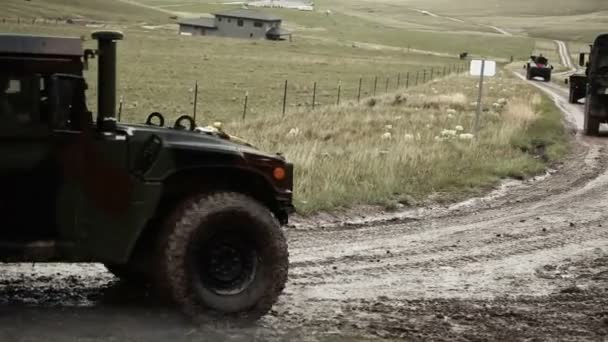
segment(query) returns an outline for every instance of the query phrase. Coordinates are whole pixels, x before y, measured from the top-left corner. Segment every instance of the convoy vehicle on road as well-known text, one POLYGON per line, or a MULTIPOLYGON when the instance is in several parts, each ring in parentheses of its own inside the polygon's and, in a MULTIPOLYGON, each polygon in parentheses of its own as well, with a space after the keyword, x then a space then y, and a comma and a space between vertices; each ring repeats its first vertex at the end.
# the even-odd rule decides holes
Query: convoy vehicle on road
POLYGON ((597 135, 599 132, 599 127, 601 123, 608 123, 608 34, 602 34, 597 36, 594 42, 591 46, 588 61, 585 62, 587 54, 581 53, 579 59, 579 65, 586 68, 584 73, 576 73, 570 76, 566 81, 569 86, 569 103, 578 103, 580 99, 585 99, 585 110, 584 133, 587 135, 597 135))
POLYGON ((541 54, 538 56, 533 55, 524 67, 526 70, 526 80, 532 80, 537 77, 541 77, 545 82, 549 82, 551 79, 552 70, 555 68, 549 63, 549 60, 541 54))

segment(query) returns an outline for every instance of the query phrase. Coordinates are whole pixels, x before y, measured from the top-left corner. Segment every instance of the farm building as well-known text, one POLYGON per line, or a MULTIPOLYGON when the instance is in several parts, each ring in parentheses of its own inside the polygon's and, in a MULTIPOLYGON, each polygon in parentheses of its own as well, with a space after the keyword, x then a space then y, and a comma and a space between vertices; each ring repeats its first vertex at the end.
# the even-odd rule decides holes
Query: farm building
POLYGON ((216 36, 242 38, 279 40, 287 37, 291 37, 291 33, 282 28, 282 19, 278 17, 262 12, 246 9, 239 9, 230 11, 215 13, 213 18, 199 18, 183 19, 178 22, 180 35, 193 35, 216 36))

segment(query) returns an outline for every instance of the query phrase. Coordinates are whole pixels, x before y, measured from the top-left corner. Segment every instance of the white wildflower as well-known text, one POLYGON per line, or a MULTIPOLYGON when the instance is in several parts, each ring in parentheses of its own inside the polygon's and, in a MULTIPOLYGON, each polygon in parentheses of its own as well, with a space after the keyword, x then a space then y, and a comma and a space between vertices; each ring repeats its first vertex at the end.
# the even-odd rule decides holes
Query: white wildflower
POLYGON ((300 131, 299 128, 291 128, 287 135, 289 137, 296 137, 300 135, 300 131))
POLYGON ((497 103, 502 104, 500 105, 504 105, 507 104, 507 100, 505 98, 501 98, 499 99, 498 99, 497 103))
POLYGON ((446 137, 453 137, 457 135, 457 131, 455 130, 451 130, 445 129, 441 132, 441 136, 446 137))
POLYGON ((449 114, 446 116, 450 119, 454 118, 454 115, 453 114, 449 114))
POLYGON ((459 132, 465 131, 464 130, 463 126, 459 125, 457 125, 456 127, 455 125, 455 130, 459 132))
POLYGON ((392 134, 389 132, 385 132, 382 136, 382 140, 388 140, 392 139, 392 134))
POLYGON ((405 134, 404 137, 405 140, 409 141, 414 140, 414 136, 411 134, 405 134))
POLYGON ((462 133, 464 134, 460 134, 459 137, 460 140, 472 140, 474 137, 474 135, 470 133, 462 133))
POLYGON ((457 114, 457 111, 454 109, 450 108, 446 110, 447 114, 457 114))
POLYGON ((385 128, 387 130, 392 130, 393 128, 393 126, 391 125, 386 125, 385 128))

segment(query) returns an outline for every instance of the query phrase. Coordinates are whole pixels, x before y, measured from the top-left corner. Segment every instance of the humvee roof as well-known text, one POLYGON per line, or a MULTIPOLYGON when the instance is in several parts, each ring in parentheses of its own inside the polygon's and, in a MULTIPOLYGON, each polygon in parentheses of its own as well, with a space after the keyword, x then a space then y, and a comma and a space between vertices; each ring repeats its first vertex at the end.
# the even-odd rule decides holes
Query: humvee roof
POLYGON ((76 56, 83 56, 83 47, 82 40, 77 38, 42 36, 37 36, 21 34, 0 34, 0 55, 7 54, 13 55, 17 54, 22 55, 37 55, 76 56))

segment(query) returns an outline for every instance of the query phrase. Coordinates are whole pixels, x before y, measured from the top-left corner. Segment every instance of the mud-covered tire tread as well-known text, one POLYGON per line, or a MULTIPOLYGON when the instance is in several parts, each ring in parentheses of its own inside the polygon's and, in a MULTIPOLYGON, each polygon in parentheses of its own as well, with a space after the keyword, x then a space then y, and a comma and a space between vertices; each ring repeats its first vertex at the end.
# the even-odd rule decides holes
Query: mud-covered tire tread
POLYGON ((268 312, 278 299, 284 288, 288 277, 288 257, 287 242, 279 224, 267 208, 252 198, 243 194, 231 192, 217 192, 209 194, 200 194, 183 201, 173 212, 164 223, 159 239, 157 284, 162 296, 167 296, 170 301, 181 309, 185 314, 198 321, 221 320, 227 319, 237 322, 244 323, 253 322, 268 312), (190 237, 194 234, 204 218, 212 212, 238 209, 245 212, 261 222, 265 222, 267 229, 268 236, 265 240, 269 249, 273 253, 271 271, 272 286, 268 286, 255 305, 244 312, 234 313, 226 313, 210 308, 199 302, 198 298, 190 291, 191 283, 185 270, 187 261, 187 248, 190 237))
POLYGON ((595 136, 599 135, 600 120, 597 118, 591 115, 592 106, 591 101, 592 103, 592 97, 588 95, 585 102, 584 117, 584 134, 588 136, 595 136))
POLYGON ((571 85, 569 89, 569 93, 568 102, 571 104, 575 104, 577 101, 574 100, 575 94, 574 95, 574 90, 572 86, 571 85))
POLYGON ((149 283, 150 279, 144 274, 140 272, 134 271, 130 269, 129 265, 104 264, 105 268, 113 275, 121 281, 133 284, 145 284, 149 283))

